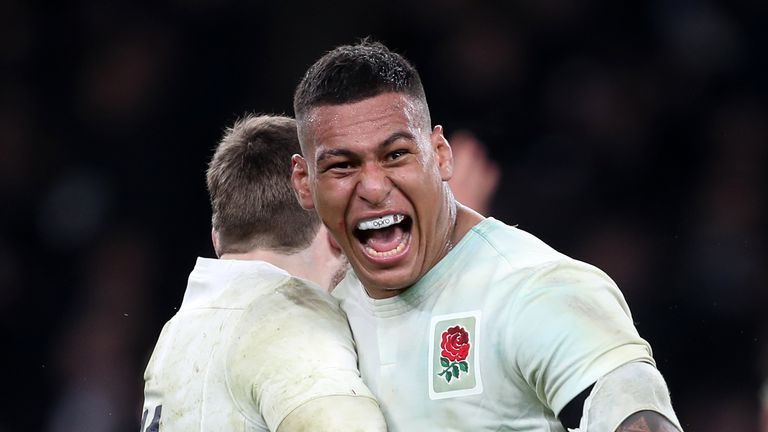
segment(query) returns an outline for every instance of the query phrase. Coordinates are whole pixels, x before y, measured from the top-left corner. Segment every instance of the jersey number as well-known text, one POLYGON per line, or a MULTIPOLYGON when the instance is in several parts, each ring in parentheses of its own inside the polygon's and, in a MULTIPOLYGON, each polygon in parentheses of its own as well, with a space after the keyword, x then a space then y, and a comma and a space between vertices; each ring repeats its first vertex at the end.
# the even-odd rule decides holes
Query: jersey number
POLYGON ((163 405, 159 405, 155 408, 153 418, 144 430, 144 425, 147 418, 148 413, 148 409, 145 409, 142 416, 140 432, 159 432, 159 424, 161 416, 162 406, 163 405))

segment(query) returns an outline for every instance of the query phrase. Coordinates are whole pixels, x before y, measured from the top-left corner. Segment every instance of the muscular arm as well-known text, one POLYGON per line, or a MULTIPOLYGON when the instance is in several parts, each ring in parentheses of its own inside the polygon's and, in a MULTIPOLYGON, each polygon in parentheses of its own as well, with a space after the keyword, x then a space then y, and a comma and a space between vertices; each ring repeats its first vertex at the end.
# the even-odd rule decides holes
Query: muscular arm
POLYGON ((631 415, 621 423, 615 432, 679 432, 677 428, 664 416, 654 411, 640 411, 631 415))
POLYGON ((586 399, 582 399, 583 394, 578 396, 564 409, 560 416, 561 421, 566 428, 574 429, 578 427, 581 432, 681 432, 678 421, 672 407, 667 387, 662 376, 654 366, 641 362, 633 362, 622 366, 600 378, 591 391, 587 388, 589 395, 586 399), (573 421, 580 416, 580 421, 573 421), (579 413, 577 418, 574 413, 579 413))

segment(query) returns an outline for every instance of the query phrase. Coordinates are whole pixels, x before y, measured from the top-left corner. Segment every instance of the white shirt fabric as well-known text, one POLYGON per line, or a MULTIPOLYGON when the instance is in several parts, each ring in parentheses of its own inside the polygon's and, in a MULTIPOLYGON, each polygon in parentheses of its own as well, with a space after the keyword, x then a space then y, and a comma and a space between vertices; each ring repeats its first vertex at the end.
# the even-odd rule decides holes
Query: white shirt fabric
POLYGON ((640 362, 631 362, 617 368, 599 379, 584 404, 580 425, 577 431, 592 432, 614 432, 629 415, 642 411, 652 411, 660 414, 673 424, 680 432, 684 431, 672 407, 669 391, 663 378, 657 369, 648 363, 640 362))
POLYGON ((636 333, 626 301, 613 281, 599 269, 559 253, 528 233, 490 218, 472 228, 448 254, 418 282, 398 296, 380 300, 370 299, 352 271, 334 291, 348 317, 357 346, 361 373, 365 382, 379 400, 390 431, 563 431, 556 415, 569 401, 599 378, 621 365, 635 360, 654 364, 650 346, 636 333))
POLYGON ((359 376, 354 345, 346 319, 335 299, 310 282, 292 277, 284 271, 265 262, 197 258, 180 310, 164 327, 145 372, 145 396, 141 431, 183 431, 274 431, 290 412, 304 403, 322 396, 354 395, 373 398, 359 376))

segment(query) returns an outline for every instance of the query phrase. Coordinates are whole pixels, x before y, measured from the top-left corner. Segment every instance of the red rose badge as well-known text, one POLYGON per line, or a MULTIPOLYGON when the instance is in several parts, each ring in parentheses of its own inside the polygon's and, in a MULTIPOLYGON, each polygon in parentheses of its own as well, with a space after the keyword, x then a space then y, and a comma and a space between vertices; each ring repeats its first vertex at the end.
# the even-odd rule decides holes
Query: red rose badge
POLYGON ((460 379, 460 372, 468 372, 469 368, 466 359, 468 357, 470 348, 469 333, 462 327, 457 325, 449 328, 442 333, 441 352, 440 362, 444 370, 437 376, 443 376, 448 383, 453 379, 460 379))

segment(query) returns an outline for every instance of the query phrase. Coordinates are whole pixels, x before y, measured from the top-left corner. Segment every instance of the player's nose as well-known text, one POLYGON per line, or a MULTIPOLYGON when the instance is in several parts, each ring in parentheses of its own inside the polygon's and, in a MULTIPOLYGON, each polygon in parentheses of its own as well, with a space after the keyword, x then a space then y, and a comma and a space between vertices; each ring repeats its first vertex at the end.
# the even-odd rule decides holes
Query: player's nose
POLYGON ((379 206, 383 203, 386 202, 393 187, 392 183, 382 168, 374 164, 365 164, 362 168, 356 190, 358 196, 364 201, 373 206, 379 206))

